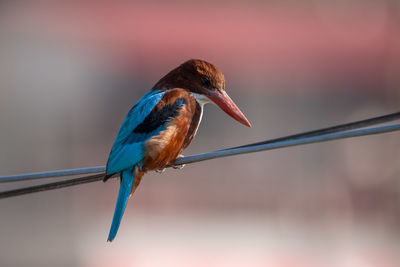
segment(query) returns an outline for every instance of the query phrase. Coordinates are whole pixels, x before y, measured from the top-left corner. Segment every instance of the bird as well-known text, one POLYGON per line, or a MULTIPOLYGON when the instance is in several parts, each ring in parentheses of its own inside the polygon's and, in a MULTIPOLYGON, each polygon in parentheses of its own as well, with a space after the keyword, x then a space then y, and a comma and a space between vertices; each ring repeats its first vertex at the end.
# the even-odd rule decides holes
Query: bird
POLYGON ((102 181, 106 182, 112 175, 119 174, 120 178, 120 187, 110 230, 107 241, 113 241, 117 233, 128 201, 139 185, 144 174, 149 171, 162 171, 169 165, 176 168, 181 167, 173 165, 175 160, 183 156, 182 151, 190 144, 196 133, 202 118, 204 105, 208 103, 214 103, 234 119, 245 126, 251 127, 251 124, 225 91, 225 77, 217 67, 207 61, 198 59, 190 59, 169 72, 156 83, 151 90, 142 97, 129 111, 120 128, 109 155, 106 167, 106 175, 102 181))

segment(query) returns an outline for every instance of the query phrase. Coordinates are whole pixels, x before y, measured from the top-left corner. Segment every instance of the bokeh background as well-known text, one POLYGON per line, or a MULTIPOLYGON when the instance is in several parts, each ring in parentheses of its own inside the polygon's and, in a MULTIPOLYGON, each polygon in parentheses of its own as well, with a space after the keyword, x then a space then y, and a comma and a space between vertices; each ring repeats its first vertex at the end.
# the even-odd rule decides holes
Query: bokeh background
MULTIPOLYGON (((187 59, 200 58, 215 63, 226 75, 228 92, 254 125, 251 129, 241 126, 213 105, 207 106, 197 137, 185 154, 205 152, 397 111, 400 103, 400 5, 398 1, 336 0, 222 1, 1 1, 0 9, 0 175, 104 165, 118 129, 130 107, 163 75, 187 59)), ((116 180, 0 200, 0 266, 9 266, 333 266, 400 266, 400 139, 397 133, 337 141, 214 160, 190 165, 181 170, 167 170, 164 174, 149 173, 129 203, 116 240, 112 243, 106 242, 119 185, 116 180)), ((32 184, 24 182, 17 185, 3 184, 1 190, 32 184)))

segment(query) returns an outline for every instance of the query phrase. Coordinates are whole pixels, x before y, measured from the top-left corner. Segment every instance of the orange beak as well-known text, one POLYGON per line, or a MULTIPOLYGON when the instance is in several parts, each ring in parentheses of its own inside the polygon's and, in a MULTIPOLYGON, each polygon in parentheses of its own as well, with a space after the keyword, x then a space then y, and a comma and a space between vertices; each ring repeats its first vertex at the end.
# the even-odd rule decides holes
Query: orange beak
POLYGON ((217 105, 225 112, 237 121, 241 123, 246 126, 251 127, 251 124, 229 96, 227 95, 225 91, 220 91, 216 90, 214 91, 208 90, 208 98, 214 102, 217 105))

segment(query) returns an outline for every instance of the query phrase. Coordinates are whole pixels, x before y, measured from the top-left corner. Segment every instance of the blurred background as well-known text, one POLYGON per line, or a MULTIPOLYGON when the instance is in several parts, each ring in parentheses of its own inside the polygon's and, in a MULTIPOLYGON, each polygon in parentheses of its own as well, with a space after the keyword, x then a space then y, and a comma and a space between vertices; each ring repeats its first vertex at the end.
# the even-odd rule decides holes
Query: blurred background
MULTIPOLYGON (((0 175, 104 165, 118 129, 130 107, 170 70, 189 58, 201 58, 216 64, 226 75, 228 92, 252 123, 252 129, 241 126, 213 105, 207 106, 197 137, 186 151, 186 155, 201 153, 398 111, 400 99, 400 5, 398 1, 336 0, 220 1, 2 1, 0 8, 0 175)), ((0 200, 0 266, 7 266, 307 266, 400 266, 400 137, 395 133, 297 147, 208 161, 189 165, 182 170, 167 170, 164 174, 148 173, 129 203, 116 239, 112 244, 106 242, 119 186, 116 180, 0 200)), ((1 184, 1 191, 33 183, 1 184)))

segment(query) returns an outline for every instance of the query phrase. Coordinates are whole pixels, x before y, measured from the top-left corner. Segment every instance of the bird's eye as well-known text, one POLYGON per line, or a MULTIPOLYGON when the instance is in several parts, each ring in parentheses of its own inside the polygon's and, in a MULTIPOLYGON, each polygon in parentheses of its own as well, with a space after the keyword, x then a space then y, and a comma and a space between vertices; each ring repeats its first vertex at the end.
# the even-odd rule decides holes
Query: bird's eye
POLYGON ((201 82, 204 87, 209 88, 211 87, 211 83, 209 79, 203 76, 202 78, 201 76, 201 82))

